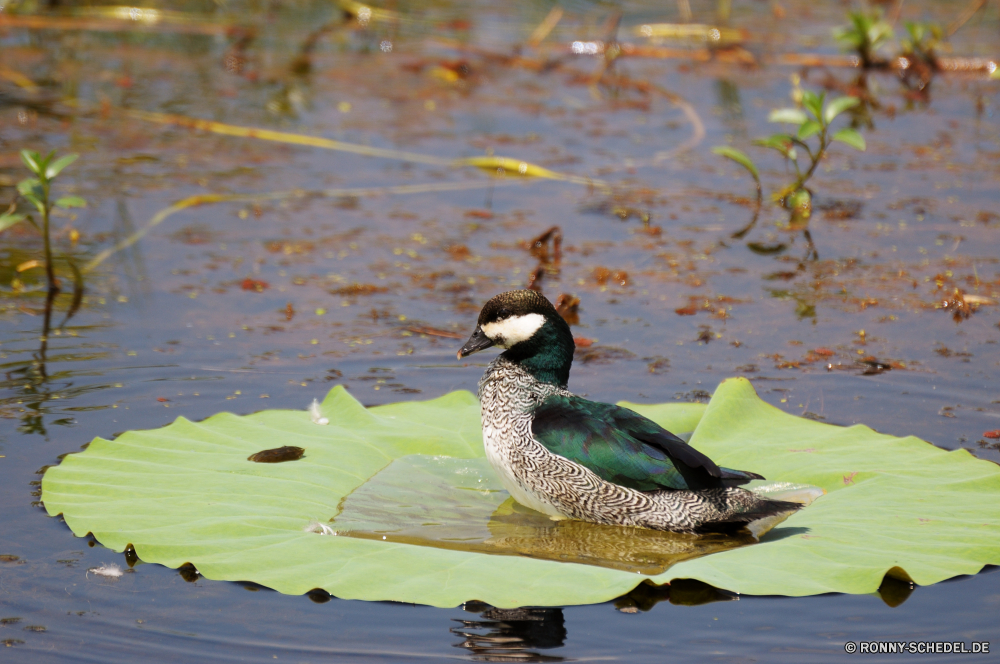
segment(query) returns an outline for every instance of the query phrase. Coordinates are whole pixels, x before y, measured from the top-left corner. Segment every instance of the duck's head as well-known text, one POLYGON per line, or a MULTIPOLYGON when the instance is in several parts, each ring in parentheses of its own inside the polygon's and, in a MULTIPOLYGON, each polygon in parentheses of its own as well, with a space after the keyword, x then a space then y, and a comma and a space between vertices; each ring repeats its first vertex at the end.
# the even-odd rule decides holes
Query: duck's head
POLYGON ((480 313, 476 329, 457 355, 459 359, 493 346, 506 349, 505 357, 520 364, 541 380, 562 385, 566 384, 575 346, 569 326, 551 303, 541 294, 532 290, 517 290, 499 294, 487 302, 480 313))

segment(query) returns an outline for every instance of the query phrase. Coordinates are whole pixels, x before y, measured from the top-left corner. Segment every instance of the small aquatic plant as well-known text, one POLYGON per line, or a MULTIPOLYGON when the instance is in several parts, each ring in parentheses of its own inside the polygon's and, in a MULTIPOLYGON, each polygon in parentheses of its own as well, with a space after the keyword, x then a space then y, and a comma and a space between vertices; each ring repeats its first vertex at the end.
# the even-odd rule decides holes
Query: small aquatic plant
MULTIPOLYGON (((841 142, 862 152, 867 148, 863 136, 855 129, 845 128, 835 131, 831 129, 832 122, 843 112, 858 105, 861 101, 855 96, 842 96, 826 102, 825 93, 818 94, 804 89, 801 93, 801 106, 774 110, 769 116, 769 121, 797 126, 795 133, 779 133, 754 141, 755 145, 778 151, 795 169, 795 180, 772 194, 773 199, 791 212, 790 225, 805 225, 810 217, 812 208, 812 195, 806 185, 833 142, 841 142), (808 161, 799 162, 803 152, 808 161)), ((747 169, 754 179, 757 186, 757 198, 758 214, 762 198, 762 194, 759 171, 751 158, 741 151, 728 146, 720 146, 713 149, 715 153, 732 160, 747 169)), ((742 237, 757 219, 756 213, 753 222, 734 237, 742 237)))
POLYGON ((866 68, 879 65, 883 65, 885 61, 877 57, 877 50, 889 40, 893 38, 894 32, 891 24, 883 18, 883 14, 879 9, 868 11, 856 11, 849 14, 850 24, 834 29, 833 34, 844 50, 854 52, 858 57, 862 66, 866 68))
POLYGON ((54 201, 50 200, 52 182, 63 170, 78 158, 79 154, 71 154, 55 159, 55 150, 43 157, 36 151, 22 150, 20 154, 22 161, 34 175, 19 182, 17 188, 21 198, 36 209, 41 218, 41 227, 31 213, 18 213, 16 201, 0 216, 0 232, 22 221, 27 221, 33 225, 41 232, 44 243, 44 258, 49 293, 59 292, 53 271, 51 245, 50 222, 52 211, 57 208, 64 209, 86 206, 86 200, 76 196, 62 197, 54 201))
POLYGON ((915 59, 932 68, 937 68, 937 49, 943 40, 943 30, 938 24, 906 22, 905 27, 909 37, 901 40, 901 55, 911 60, 915 59))
MULTIPOLYGON (((47 289, 43 338, 48 335, 53 301, 61 289, 55 274, 52 246, 51 217, 55 209, 65 210, 86 206, 86 200, 77 196, 67 196, 52 200, 52 183, 61 172, 78 158, 78 154, 71 154, 56 158, 54 150, 44 157, 37 151, 21 150, 20 157, 33 176, 20 181, 17 186, 19 198, 37 211, 39 219, 34 218, 35 212, 20 212, 17 199, 11 203, 8 209, 0 215, 0 233, 24 220, 34 226, 42 236, 44 254, 41 261, 35 260, 25 262, 18 266, 19 273, 40 265, 45 269, 47 289)), ((82 302, 82 276, 71 258, 67 257, 66 261, 73 273, 74 285, 74 296, 66 318, 71 318, 82 302)))

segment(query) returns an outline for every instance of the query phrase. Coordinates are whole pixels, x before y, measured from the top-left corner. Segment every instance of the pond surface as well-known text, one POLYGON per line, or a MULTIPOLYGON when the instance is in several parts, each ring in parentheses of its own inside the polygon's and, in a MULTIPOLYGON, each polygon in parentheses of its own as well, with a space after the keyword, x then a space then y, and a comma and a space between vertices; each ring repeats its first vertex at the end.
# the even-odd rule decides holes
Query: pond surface
MULTIPOLYGON (((566 3, 557 22, 550 3, 395 3, 380 11, 304 0, 296 3, 172 3, 166 12, 64 3, 48 14, 32 2, 8 3, 0 15, 0 201, 5 209, 25 171, 17 154, 21 148, 82 154, 57 180, 55 191, 85 197, 90 206, 53 217, 54 263, 64 290, 55 300, 54 326, 73 308, 73 267, 81 270, 85 291, 78 311, 39 348, 46 299, 40 235, 24 222, 0 233, 0 632, 5 661, 412 661, 418 658, 511 661, 618 659, 629 661, 830 661, 850 640, 989 641, 996 633, 1000 577, 994 570, 916 590, 887 581, 880 596, 734 597, 706 586, 643 589, 606 605, 502 611, 473 603, 454 609, 284 596, 252 584, 212 582, 154 565, 136 564, 48 518, 37 502, 41 472, 92 439, 227 411, 304 407, 339 383, 366 404, 429 398, 457 389, 473 390, 486 362, 453 359, 484 301, 501 290, 535 284, 549 297, 579 297, 573 390, 603 401, 703 400, 725 376, 748 375, 764 399, 789 412, 837 424, 859 423, 1000 462, 999 442, 983 435, 1000 427, 1000 83, 974 68, 1000 56, 1000 16, 993 2, 970 17, 938 51, 973 70, 922 76, 847 68, 830 31, 848 21, 842 3, 775 2, 693 3, 695 21, 740 29, 741 45, 704 49, 704 42, 647 40, 641 25, 681 20, 687 2, 566 3), (778 130, 767 121, 769 110, 790 106, 795 88, 865 96, 865 103, 836 122, 857 127, 868 143, 865 153, 835 143, 812 179, 813 210, 806 234, 768 196, 793 179, 779 155, 750 144, 778 130), (765 199, 755 226, 737 238, 754 216, 754 182, 744 170, 710 151, 727 143, 748 152, 760 167, 765 199), (454 162, 482 156, 507 157, 558 173, 558 178, 521 177, 508 163, 503 176, 454 162), (108 563, 129 570, 115 579, 86 572, 108 563), (617 60, 600 53, 617 40, 623 44, 617 60)), ((906 2, 899 19, 951 24, 962 17, 954 2, 906 2)))

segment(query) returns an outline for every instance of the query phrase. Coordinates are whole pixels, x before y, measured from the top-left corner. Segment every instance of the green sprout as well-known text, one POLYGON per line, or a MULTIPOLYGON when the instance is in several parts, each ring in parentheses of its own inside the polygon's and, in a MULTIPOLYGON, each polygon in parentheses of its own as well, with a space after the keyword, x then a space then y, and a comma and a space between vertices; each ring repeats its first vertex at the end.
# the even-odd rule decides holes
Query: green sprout
MULTIPOLYGON (((36 151, 22 150, 19 155, 33 176, 18 182, 17 189, 22 199, 37 211, 41 224, 35 218, 33 212, 17 212, 17 201, 11 204, 9 208, 0 215, 0 233, 24 220, 31 224, 42 234, 44 246, 44 265, 47 279, 48 293, 46 312, 45 335, 48 331, 48 319, 51 312, 51 303, 60 289, 54 273, 50 227, 51 216, 54 209, 67 209, 86 206, 86 200, 76 196, 61 197, 52 202, 51 197, 52 181, 80 156, 72 153, 56 159, 54 150, 44 157, 36 151)), ((82 296, 79 273, 70 261, 77 287, 74 296, 74 309, 79 306, 79 301, 82 296)))
MULTIPOLYGON (((794 226, 806 223, 811 215, 812 196, 806 185, 833 142, 840 142, 863 152, 867 147, 862 135, 854 129, 846 127, 833 132, 830 125, 841 113, 858 105, 861 100, 852 96, 838 97, 826 103, 824 94, 816 94, 810 91, 803 91, 801 99, 802 108, 786 108, 772 111, 768 121, 798 126, 794 133, 781 133, 753 141, 756 145, 778 151, 795 169, 795 180, 772 195, 774 200, 792 212, 790 224, 794 226), (804 155, 808 160, 808 165, 799 161, 804 155)), ((722 146, 713 148, 714 152, 739 164, 751 174, 757 186, 757 210, 751 223, 733 236, 739 238, 746 234, 756 221, 762 200, 762 193, 759 172, 753 161, 744 153, 732 147, 722 146)))
POLYGON ((905 22, 905 26, 909 38, 901 40, 901 54, 909 58, 918 60, 933 68, 937 68, 937 59, 936 50, 943 40, 943 30, 936 24, 905 22))
POLYGON ((844 50, 856 53, 860 59, 863 67, 868 68, 884 63, 876 55, 876 51, 887 41, 893 37, 893 28, 883 17, 882 12, 878 10, 850 12, 849 17, 851 22, 849 25, 834 29, 833 34, 844 50))

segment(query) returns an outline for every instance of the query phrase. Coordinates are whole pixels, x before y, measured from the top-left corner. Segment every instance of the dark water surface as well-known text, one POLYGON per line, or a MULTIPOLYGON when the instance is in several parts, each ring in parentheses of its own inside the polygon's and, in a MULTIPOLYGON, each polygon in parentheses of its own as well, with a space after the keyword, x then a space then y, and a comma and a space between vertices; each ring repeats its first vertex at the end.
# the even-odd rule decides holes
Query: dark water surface
MULTIPOLYGON (((850 640, 989 641, 997 634, 1000 577, 993 569, 915 591, 889 581, 881 595, 740 599, 700 586, 641 593, 605 605, 508 611, 472 604, 453 609, 284 596, 255 585, 184 579, 177 571, 143 563, 114 580, 86 574, 92 567, 126 560, 86 538, 77 538, 36 504, 41 471, 94 438, 232 411, 304 407, 341 383, 367 405, 430 397, 474 387, 484 365, 454 361, 459 336, 469 334, 480 305, 497 291, 525 285, 537 266, 544 294, 580 297, 578 336, 594 342, 579 352, 570 388, 604 401, 701 400, 726 376, 747 375, 766 400, 789 412, 906 435, 998 462, 997 441, 982 436, 1000 424, 1000 279, 1000 83, 980 73, 938 73, 926 84, 890 71, 868 74, 819 60, 808 67, 775 63, 784 54, 838 55, 829 29, 846 21, 843 3, 733 2, 729 25, 746 30, 745 52, 763 65, 747 68, 735 50, 701 62, 697 44, 661 43, 691 50, 687 57, 620 57, 601 78, 603 58, 572 54, 572 42, 610 41, 618 11, 620 41, 648 46, 635 27, 680 19, 675 3, 566 3, 564 17, 541 45, 517 50, 552 9, 548 3, 412 3, 373 16, 365 28, 332 3, 173 3, 177 16, 94 10, 64 2, 54 14, 9 2, 0 18, 0 203, 5 209, 23 172, 16 151, 25 148, 81 153, 55 187, 89 199, 88 209, 53 219, 56 251, 89 270, 82 307, 40 354, 44 271, 24 266, 41 249, 38 235, 24 223, 0 234, 0 659, 4 661, 281 661, 463 659, 482 661, 832 661, 850 640), (866 153, 835 145, 810 184, 816 199, 809 235, 783 227, 789 214, 766 200, 757 224, 744 238, 732 238, 752 217, 752 180, 709 148, 731 142, 757 159, 767 195, 790 179, 778 155, 750 146, 751 139, 778 131, 767 112, 790 104, 794 75, 804 88, 839 95, 867 88, 870 103, 851 118, 868 142, 866 153), (201 131, 132 111, 147 111, 307 135, 420 156, 377 156, 201 131), (492 153, 529 162, 584 181, 501 178, 450 161, 492 153), (172 204, 192 195, 286 193, 189 207, 167 217, 136 242, 100 258, 172 204), (562 230, 562 261, 545 263, 530 241, 555 224, 562 230), (958 289, 986 299, 967 319, 939 306, 958 289)), ((1000 57, 1000 15, 991 2, 954 33, 947 56, 1000 57)), ((950 23, 959 17, 959 2, 906 2, 901 19, 950 23)), ((64 257, 57 262, 66 292, 56 300, 56 323, 70 306, 71 273, 64 257)), ((716 3, 692 3, 696 22, 715 22, 716 3)))

